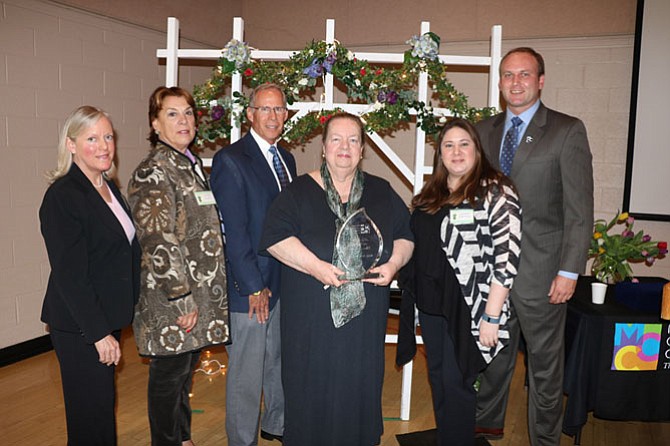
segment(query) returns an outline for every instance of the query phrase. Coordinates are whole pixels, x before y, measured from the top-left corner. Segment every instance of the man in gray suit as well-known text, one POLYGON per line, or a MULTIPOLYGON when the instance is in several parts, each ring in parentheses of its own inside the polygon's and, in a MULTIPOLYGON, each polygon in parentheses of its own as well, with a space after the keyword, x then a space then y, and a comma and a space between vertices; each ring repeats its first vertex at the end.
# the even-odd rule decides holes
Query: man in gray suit
POLYGON ((258 444, 259 414, 262 398, 263 410, 260 419, 260 436, 266 440, 282 440, 284 425, 284 398, 281 380, 280 316, 280 279, 281 265, 276 259, 258 255, 258 247, 267 210, 277 196, 296 175, 296 164, 293 156, 278 144, 288 115, 285 94, 278 85, 267 83, 254 88, 245 114, 252 127, 245 137, 231 145, 218 151, 213 159, 211 180, 213 193, 222 215, 226 234, 226 254, 232 343, 226 347, 229 359, 226 387, 226 427, 228 446, 254 446, 258 444))
POLYGON ((522 208, 522 235, 519 272, 510 295, 513 309, 510 327, 511 343, 494 360, 482 375, 477 408, 477 436, 496 438, 502 437, 510 384, 516 360, 520 330, 524 335, 527 347, 528 379, 528 429, 531 445, 558 445, 560 441, 563 405, 564 334, 568 300, 572 297, 579 274, 584 272, 593 223, 593 184, 592 159, 584 125, 580 120, 547 108, 539 101, 544 82, 544 62, 542 56, 529 47, 510 50, 502 59, 500 89, 507 105, 506 112, 483 121, 477 125, 483 146, 491 163, 511 177, 518 190, 522 208))

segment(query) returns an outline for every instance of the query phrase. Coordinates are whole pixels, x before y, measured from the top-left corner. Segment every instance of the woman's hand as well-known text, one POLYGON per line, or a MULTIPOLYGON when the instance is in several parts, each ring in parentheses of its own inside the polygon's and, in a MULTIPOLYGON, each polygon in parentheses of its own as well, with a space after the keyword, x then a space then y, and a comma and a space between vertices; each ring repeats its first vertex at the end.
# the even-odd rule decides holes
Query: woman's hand
POLYGON ((188 333, 194 328, 197 323, 198 319, 198 311, 197 309, 192 312, 178 317, 176 321, 177 325, 188 333))
POLYGON ((499 324, 495 324, 491 323, 481 320, 479 329, 480 335, 479 334, 481 344, 487 347, 492 347, 496 346, 498 342, 498 338, 499 324))
POLYGON ((393 250, 389 260, 385 263, 369 270, 370 273, 378 273, 379 277, 375 278, 365 279, 362 281, 379 286, 387 286, 394 278, 399 270, 410 260, 414 247, 414 243, 411 241, 403 239, 396 239, 393 243, 393 250))
POLYGON ((119 343, 114 336, 110 334, 94 343, 94 345, 99 355, 99 361, 107 366, 118 365, 121 357, 121 352, 119 343))
POLYGON ((313 253, 295 236, 291 236, 267 248, 268 252, 279 261, 303 273, 308 274, 324 284, 324 290, 331 286, 338 287, 346 282, 341 280, 337 277, 344 275, 344 271, 327 262, 320 259, 313 253))
POLYGON ((385 286, 389 285, 397 273, 399 269, 397 265, 393 262, 390 261, 371 269, 369 272, 374 274, 378 274, 378 277, 374 278, 369 278, 363 279, 363 282, 374 284, 376 286, 385 286))
POLYGON ((309 274, 319 281, 324 284, 324 290, 331 286, 338 287, 345 283, 345 280, 341 280, 338 278, 346 273, 330 263, 318 259, 308 266, 308 270, 309 274))

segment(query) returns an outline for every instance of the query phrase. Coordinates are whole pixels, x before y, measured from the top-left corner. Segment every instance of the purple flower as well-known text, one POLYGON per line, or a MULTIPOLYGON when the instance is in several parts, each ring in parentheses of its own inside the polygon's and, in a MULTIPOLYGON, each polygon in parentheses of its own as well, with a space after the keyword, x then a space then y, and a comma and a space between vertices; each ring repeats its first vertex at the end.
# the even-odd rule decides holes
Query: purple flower
POLYGON ((224 115, 224 109, 221 105, 217 105, 212 108, 211 112, 211 116, 212 120, 217 120, 221 119, 224 115))
POLYGON ((320 64, 316 58, 312 61, 311 65, 303 70, 303 74, 305 74, 312 78, 316 78, 322 75, 323 73, 323 68, 322 64, 320 64))
POLYGON ((634 222, 635 221, 633 217, 628 217, 626 221, 626 222, 628 225, 632 225, 634 222))
POLYGON ((666 249, 660 249, 659 251, 659 255, 664 255, 668 253, 668 250, 666 249))
POLYGON ((652 265, 654 262, 655 258, 653 257, 647 257, 646 262, 650 265, 652 265))
POLYGON ((641 256, 646 257, 650 256, 649 255, 649 252, 646 250, 642 250, 641 252, 641 256))
POLYGON ((389 105, 393 105, 397 102, 398 98, 398 94, 394 91, 391 90, 386 92, 381 90, 378 94, 377 98, 380 103, 388 103, 389 105))
POLYGON ((628 230, 624 230, 622 234, 623 237, 628 238, 632 238, 634 237, 634 233, 632 231, 628 230))
POLYGON ((334 64, 336 61, 336 54, 335 52, 331 52, 326 58, 322 65, 323 69, 328 73, 330 73, 334 64))
POLYGON ((394 105, 397 102, 398 98, 398 94, 394 91, 389 91, 386 96, 386 100, 390 105, 394 105))
POLYGON ((642 242, 649 242, 651 240, 651 236, 649 235, 644 235, 642 239, 642 242))

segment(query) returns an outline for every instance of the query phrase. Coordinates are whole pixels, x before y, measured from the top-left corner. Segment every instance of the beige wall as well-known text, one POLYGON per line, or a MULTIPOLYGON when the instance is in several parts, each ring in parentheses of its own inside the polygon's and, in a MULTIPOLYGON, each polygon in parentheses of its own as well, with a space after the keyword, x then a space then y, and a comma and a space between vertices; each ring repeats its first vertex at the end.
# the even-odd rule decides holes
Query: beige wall
MULTIPOLYGON (((539 1, 533 8, 550 14, 519 13, 528 2, 480 0, 465 3, 449 0, 421 2, 422 8, 407 8, 408 2, 349 2, 354 6, 333 8, 332 2, 287 0, 277 12, 269 1, 188 2, 191 9, 184 11, 180 1, 157 0, 112 2, 83 0, 69 2, 147 26, 142 27, 49 2, 34 0, 0 0, 0 213, 0 348, 45 334, 38 317, 49 269, 36 215, 46 186, 41 173, 54 166, 58 128, 68 112, 84 102, 107 108, 119 133, 120 183, 125 186, 130 172, 146 152, 146 100, 152 89, 164 81, 164 68, 155 57, 155 49, 165 47, 164 27, 166 14, 178 15, 185 36, 220 47, 229 39, 233 15, 241 11, 245 21, 247 42, 261 49, 301 48, 312 39, 323 39, 326 18, 336 17, 336 37, 352 49, 404 51, 403 41, 418 31, 421 19, 431 20, 431 29, 443 37, 443 54, 487 54, 490 25, 503 23, 503 50, 522 44, 534 46, 546 56, 547 76, 543 100, 549 106, 582 118, 586 123, 594 156, 596 217, 612 216, 622 201, 633 47, 634 0, 572 0, 560 2, 539 1), (388 5, 396 5, 400 12, 393 11, 388 5)), ((449 76, 458 88, 468 94, 475 105, 486 105, 486 75, 456 72, 449 76)), ((389 178, 407 202, 411 195, 409 187, 390 172, 387 165, 370 146, 365 161, 365 170, 389 178)), ((408 165, 413 165, 413 133, 396 133, 389 141, 408 165)), ((295 152, 301 173, 313 169, 319 162, 319 145, 315 143, 295 152)), ((199 66, 182 67, 179 82, 186 88, 207 78, 210 69, 199 66)), ((657 238, 670 240, 670 223, 639 222, 657 238)), ((670 277, 670 260, 664 260, 652 269, 641 269, 640 274, 670 277)), ((182 41, 182 47, 197 47, 195 42, 182 41)))
MULTIPOLYGON (((155 87, 164 83, 164 68, 155 57, 155 49, 165 47, 165 35, 161 33, 48 3, 31 0, 0 0, 0 344, 0 348, 43 335, 45 331, 39 316, 49 268, 39 229, 38 210, 46 185, 42 172, 55 166, 59 127, 69 112, 81 104, 91 104, 102 107, 111 114, 119 137, 120 184, 125 185, 132 170, 147 151, 145 137, 148 127, 146 115, 148 96, 155 87)), ((180 73, 181 83, 189 88, 194 82, 202 82, 209 74, 209 68, 183 68, 180 73)), ((194 46, 192 42, 183 41, 181 45, 194 46)))
POLYGON ((432 22, 437 33, 446 41, 488 40, 491 25, 498 24, 504 25, 506 38, 576 37, 633 34, 636 0, 479 0, 423 0, 419 1, 397 0, 280 0, 201 0, 186 2, 182 0, 58 0, 63 3, 165 31, 165 16, 171 15, 181 18, 184 36, 221 48, 230 38, 232 24, 226 17, 243 16, 247 25, 247 40, 257 47, 266 49, 287 48, 300 48, 313 37, 323 35, 325 18, 337 19, 339 40, 348 45, 382 45, 403 43, 409 35, 417 32, 417 23, 423 20, 432 22))

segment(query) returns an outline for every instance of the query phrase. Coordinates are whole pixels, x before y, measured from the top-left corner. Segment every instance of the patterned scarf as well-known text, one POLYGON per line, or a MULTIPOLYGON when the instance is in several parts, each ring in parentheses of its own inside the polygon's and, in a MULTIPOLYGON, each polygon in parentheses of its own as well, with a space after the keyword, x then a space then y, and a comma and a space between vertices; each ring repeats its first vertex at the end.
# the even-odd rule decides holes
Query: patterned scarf
MULTIPOLYGON (((366 301, 363 282, 359 280, 352 280, 336 288, 331 286, 330 293, 331 317, 336 328, 341 327, 359 315, 365 307, 366 301)), ((320 171, 326 194, 328 206, 337 217, 336 221, 335 244, 341 227, 348 216, 354 213, 359 207, 364 185, 364 176, 361 170, 357 168, 351 186, 348 203, 343 204, 340 196, 334 186, 325 161, 321 165, 320 171)), ((352 259, 358 259, 362 257, 360 244, 358 243, 358 238, 354 231, 345 229, 341 242, 341 249, 346 249, 346 257, 352 259)), ((360 273, 359 277, 365 272, 362 265, 348 265, 350 269, 346 270, 335 245, 333 252, 332 264, 348 273, 360 273)))

